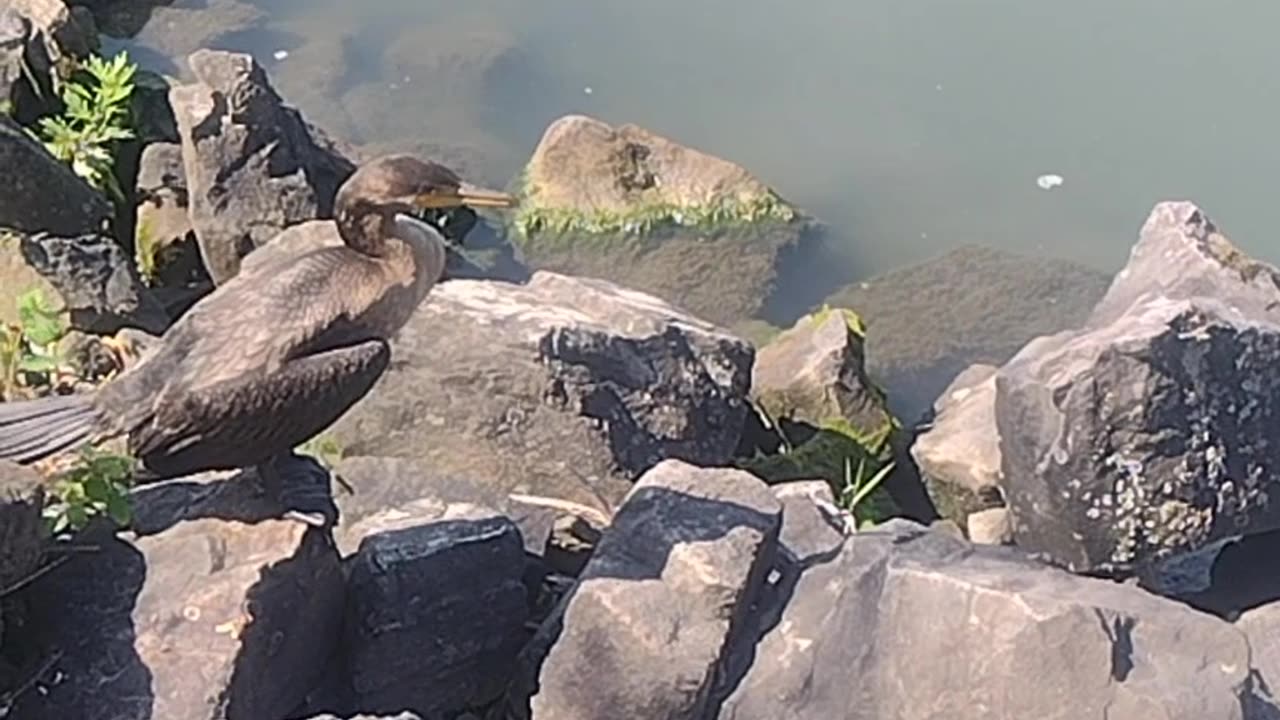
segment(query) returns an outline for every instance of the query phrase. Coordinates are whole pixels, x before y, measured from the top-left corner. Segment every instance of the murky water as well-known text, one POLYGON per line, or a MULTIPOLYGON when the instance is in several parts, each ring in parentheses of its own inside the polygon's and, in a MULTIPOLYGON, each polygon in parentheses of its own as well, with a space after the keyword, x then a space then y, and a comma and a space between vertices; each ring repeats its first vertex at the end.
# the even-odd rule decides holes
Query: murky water
POLYGON ((1111 271, 1120 265, 1152 203, 1165 198, 1196 199, 1249 252, 1280 262, 1275 173, 1280 164, 1280 85, 1274 80, 1280 52, 1273 30, 1280 21, 1280 3, 1263 0, 1209 3, 1198 0, 1079 0, 1069 3, 1026 0, 827 0, 796 7, 754 0, 648 0, 641 2, 474 0, 464 3, 411 0, 258 0, 266 19, 214 45, 255 52, 303 110, 337 134, 362 142, 426 139, 473 146, 499 174, 513 175, 550 120, 566 112, 584 112, 612 122, 634 122, 746 165, 791 199, 830 223, 848 259, 850 281, 970 243, 1071 258, 1111 271), (404 70, 439 55, 458 77, 477 77, 476 87, 439 86, 404 70), (497 63, 467 63, 467 41, 508 48, 497 63), (1036 186, 1036 177, 1059 173, 1066 183, 1048 192, 1036 186), (306 49, 327 43, 345 48, 337 61, 306 49), (460 28, 452 49, 445 29, 460 28), (291 54, 278 62, 271 55, 282 48, 291 54))

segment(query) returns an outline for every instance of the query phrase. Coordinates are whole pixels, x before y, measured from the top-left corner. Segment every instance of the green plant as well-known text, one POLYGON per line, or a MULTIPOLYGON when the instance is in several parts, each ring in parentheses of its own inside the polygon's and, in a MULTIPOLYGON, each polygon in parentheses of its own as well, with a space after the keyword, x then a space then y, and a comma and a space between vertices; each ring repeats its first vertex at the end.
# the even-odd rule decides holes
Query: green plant
POLYGON ((7 396, 20 385, 28 386, 51 385, 68 367, 58 345, 68 329, 59 310, 50 305, 39 288, 34 288, 20 295, 17 300, 19 324, 0 326, 0 396, 7 396))
POLYGON ((345 450, 339 442, 331 436, 326 434, 316 436, 297 448, 297 452, 314 458, 329 470, 333 470, 345 455, 345 450))
POLYGON ((54 482, 51 489, 51 500, 42 511, 54 534, 68 530, 77 531, 83 529, 96 516, 107 516, 118 526, 126 526, 132 519, 129 491, 133 478, 133 461, 128 457, 101 451, 87 446, 81 450, 77 462, 54 482))
POLYGON ((140 214, 138 220, 135 231, 135 247, 136 265, 143 280, 149 284, 154 283, 158 273, 158 255, 161 249, 158 242, 151 217, 140 214))
POLYGON ((108 192, 120 203, 125 199, 113 170, 115 144, 132 138, 130 100, 134 87, 133 79, 137 66, 128 60, 127 53, 122 51, 109 61, 92 54, 62 85, 61 98, 65 108, 61 115, 43 118, 38 122, 39 138, 54 157, 70 164, 74 172, 95 188, 108 192))
POLYGON ((863 503, 878 488, 893 469, 895 463, 891 461, 882 466, 868 477, 867 473, 866 456, 859 459, 856 475, 853 471, 849 457, 845 459, 844 483, 840 490, 838 501, 839 506, 850 513, 854 518, 856 528, 861 529, 873 526, 882 520, 875 508, 868 509, 863 503))

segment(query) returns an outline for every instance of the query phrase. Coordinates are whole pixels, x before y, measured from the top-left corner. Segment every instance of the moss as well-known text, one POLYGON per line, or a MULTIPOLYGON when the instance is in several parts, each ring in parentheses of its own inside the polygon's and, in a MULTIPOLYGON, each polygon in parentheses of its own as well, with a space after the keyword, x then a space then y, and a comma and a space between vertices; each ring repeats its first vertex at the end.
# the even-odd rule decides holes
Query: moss
POLYGON ((516 183, 515 194, 523 200, 512 218, 510 226, 517 241, 522 243, 541 236, 582 238, 587 237, 646 236, 664 228, 704 231, 752 225, 769 222, 788 223, 799 218, 799 213, 773 192, 744 201, 725 199, 715 203, 702 205, 678 204, 664 200, 640 203, 621 211, 603 210, 582 210, 565 207, 544 207, 537 203, 527 177, 523 175, 516 183))
MULTIPOLYGON (((887 443, 883 442, 877 445, 864 444, 863 440, 848 432, 851 428, 834 421, 830 426, 821 428, 804 443, 785 454, 767 455, 740 461, 739 466, 772 484, 795 480, 820 478, 826 480, 838 498, 847 480, 847 470, 856 473, 860 464, 864 465, 864 476, 872 476, 889 461, 891 452, 887 443)), ((877 523, 899 514, 898 508, 885 488, 881 486, 876 489, 854 509, 854 515, 860 525, 865 522, 877 523)))
POLYGON ((808 316, 815 326, 823 324, 832 312, 839 312, 843 317, 846 327, 854 334, 860 338, 866 339, 866 328, 861 316, 851 309, 843 308, 834 308, 824 303, 823 307, 808 316))

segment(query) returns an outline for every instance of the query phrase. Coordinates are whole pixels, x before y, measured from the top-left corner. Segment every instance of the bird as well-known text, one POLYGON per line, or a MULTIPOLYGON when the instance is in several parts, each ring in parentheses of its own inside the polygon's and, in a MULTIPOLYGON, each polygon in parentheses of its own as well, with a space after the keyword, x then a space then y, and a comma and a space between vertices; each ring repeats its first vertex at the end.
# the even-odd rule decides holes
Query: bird
POLYGON ((28 465, 75 447, 125 437, 128 454, 152 477, 175 478, 212 470, 257 469, 262 490, 276 461, 327 428, 369 391, 390 364, 390 341, 441 278, 446 262, 446 241, 436 229, 413 214, 456 207, 506 208, 517 202, 509 194, 472 185, 442 164, 405 154, 391 154, 362 163, 335 193, 333 220, 343 244, 308 249, 296 254, 280 253, 264 262, 254 263, 198 301, 170 327, 135 365, 89 392, 0 403, 0 459, 28 465))

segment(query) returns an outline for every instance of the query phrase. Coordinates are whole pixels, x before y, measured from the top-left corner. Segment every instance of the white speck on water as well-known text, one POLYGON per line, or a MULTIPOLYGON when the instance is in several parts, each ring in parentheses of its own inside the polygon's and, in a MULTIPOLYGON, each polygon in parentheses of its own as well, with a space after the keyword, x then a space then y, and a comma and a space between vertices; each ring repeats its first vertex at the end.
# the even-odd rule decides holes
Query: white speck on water
POLYGON ((273 53, 274 60, 281 61, 287 58, 289 54, 287 50, 278 50, 273 53))
POLYGON ((593 93, 593 88, 589 86, 583 88, 584 95, 585 94, 589 95, 593 93))
POLYGON ((939 84, 935 85, 935 90, 937 91, 941 91, 943 90, 943 86, 942 84, 939 84))
POLYGON ((1040 176, 1036 179, 1036 183, 1041 189, 1050 190, 1063 184, 1065 179, 1061 176, 1056 174, 1045 174, 1040 176))

